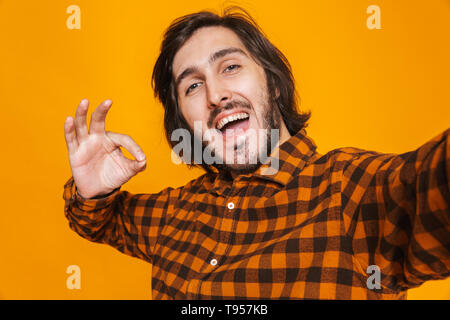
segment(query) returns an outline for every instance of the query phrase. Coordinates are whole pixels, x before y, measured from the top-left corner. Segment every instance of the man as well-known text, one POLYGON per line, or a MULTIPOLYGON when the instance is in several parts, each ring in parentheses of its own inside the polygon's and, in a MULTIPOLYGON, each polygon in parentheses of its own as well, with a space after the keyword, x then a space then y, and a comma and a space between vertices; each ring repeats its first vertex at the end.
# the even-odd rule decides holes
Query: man
POLYGON ((442 279, 450 275, 450 148, 447 130, 414 151, 398 155, 380 153, 353 148, 340 148, 321 156, 316 151, 316 146, 305 130, 310 114, 297 113, 294 84, 288 61, 263 35, 249 15, 226 10, 223 16, 202 12, 179 18, 167 29, 153 73, 154 92, 165 108, 165 128, 168 141, 175 148, 178 140, 172 138, 177 129, 183 129, 192 134, 189 145, 201 142, 201 155, 210 155, 216 160, 212 163, 193 161, 195 152, 182 151, 180 155, 185 162, 203 167, 207 173, 181 187, 165 189, 156 194, 130 194, 119 187, 146 167, 145 154, 129 136, 105 131, 105 119, 112 102, 107 99, 92 114, 89 131, 86 124, 88 102, 84 99, 77 108, 75 119, 68 117, 65 123, 65 135, 73 177, 64 186, 65 214, 72 229, 86 239, 111 245, 124 253, 151 262, 153 299, 291 298, 308 299, 404 299, 408 288, 415 287, 430 279, 442 279), (123 156, 119 147, 125 147, 136 158, 132 161, 123 156), (253 140, 252 132, 262 132, 262 139, 253 140))

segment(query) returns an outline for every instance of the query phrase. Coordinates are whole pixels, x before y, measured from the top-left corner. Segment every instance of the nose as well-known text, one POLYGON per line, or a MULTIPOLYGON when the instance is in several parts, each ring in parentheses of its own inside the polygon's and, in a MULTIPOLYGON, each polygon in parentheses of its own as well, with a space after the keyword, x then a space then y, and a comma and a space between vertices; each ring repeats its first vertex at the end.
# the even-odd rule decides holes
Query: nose
POLYGON ((224 107, 231 99, 231 91, 224 85, 220 81, 216 80, 211 80, 206 83, 207 91, 208 107, 212 109, 224 107))

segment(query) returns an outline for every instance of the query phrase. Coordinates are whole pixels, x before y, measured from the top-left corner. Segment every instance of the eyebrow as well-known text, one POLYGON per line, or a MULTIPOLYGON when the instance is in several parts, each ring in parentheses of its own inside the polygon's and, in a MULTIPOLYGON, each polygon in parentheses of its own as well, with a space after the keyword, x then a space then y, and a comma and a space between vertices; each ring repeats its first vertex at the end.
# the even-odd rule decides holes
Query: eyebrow
MULTIPOLYGON (((216 61, 216 60, 233 53, 238 53, 248 57, 248 56, 242 49, 234 47, 232 47, 228 48, 222 49, 214 53, 209 57, 208 62, 210 65, 216 61)), ((199 71, 198 67, 195 66, 191 66, 187 68, 175 79, 176 88, 178 88, 182 80, 189 76, 190 75, 199 71)))

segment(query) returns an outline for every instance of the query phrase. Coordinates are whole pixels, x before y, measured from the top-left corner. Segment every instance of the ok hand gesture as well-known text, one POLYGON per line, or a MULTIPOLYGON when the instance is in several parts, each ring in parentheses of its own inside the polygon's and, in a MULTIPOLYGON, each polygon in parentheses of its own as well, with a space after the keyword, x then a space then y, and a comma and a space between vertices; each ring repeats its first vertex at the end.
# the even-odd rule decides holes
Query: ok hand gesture
POLYGON ((105 131, 105 119, 108 111, 112 104, 111 100, 106 100, 98 106, 92 114, 89 129, 87 128, 86 117, 89 105, 88 101, 85 99, 80 102, 74 119, 70 116, 66 118, 64 127, 65 133, 65 138, 69 155, 69 160, 75 184, 76 184, 78 193, 85 198, 90 198, 109 193, 123 184, 146 167, 146 157, 142 150, 130 136, 121 134, 105 131), (125 148, 137 160, 131 160, 124 156, 119 147, 125 148))

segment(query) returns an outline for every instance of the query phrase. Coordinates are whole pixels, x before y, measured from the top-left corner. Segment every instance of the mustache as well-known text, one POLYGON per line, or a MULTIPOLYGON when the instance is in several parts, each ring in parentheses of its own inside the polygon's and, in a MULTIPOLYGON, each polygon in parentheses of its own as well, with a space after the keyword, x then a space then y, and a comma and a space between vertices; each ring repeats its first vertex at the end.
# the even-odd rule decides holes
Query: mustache
POLYGON ((209 128, 212 128, 213 123, 215 118, 221 113, 229 110, 236 109, 240 107, 244 109, 251 110, 251 107, 249 103, 241 101, 231 101, 224 106, 225 107, 220 108, 216 108, 212 110, 208 119, 207 124, 209 128))

